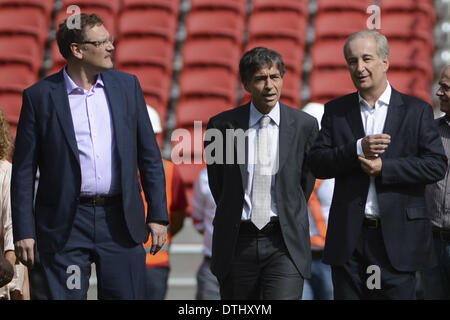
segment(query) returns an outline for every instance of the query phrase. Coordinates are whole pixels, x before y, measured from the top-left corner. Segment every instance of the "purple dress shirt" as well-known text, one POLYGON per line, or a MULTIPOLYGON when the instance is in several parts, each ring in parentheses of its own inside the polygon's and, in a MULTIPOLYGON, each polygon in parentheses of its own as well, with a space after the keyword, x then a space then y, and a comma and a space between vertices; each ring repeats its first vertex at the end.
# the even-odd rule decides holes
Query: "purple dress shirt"
POLYGON ((114 130, 108 100, 105 93, 104 84, 100 74, 95 84, 90 90, 86 90, 77 86, 64 69, 64 75, 70 107, 74 129, 78 148, 81 171, 81 196, 106 195, 111 195, 121 193, 120 178, 120 171, 118 155, 115 143, 114 130))

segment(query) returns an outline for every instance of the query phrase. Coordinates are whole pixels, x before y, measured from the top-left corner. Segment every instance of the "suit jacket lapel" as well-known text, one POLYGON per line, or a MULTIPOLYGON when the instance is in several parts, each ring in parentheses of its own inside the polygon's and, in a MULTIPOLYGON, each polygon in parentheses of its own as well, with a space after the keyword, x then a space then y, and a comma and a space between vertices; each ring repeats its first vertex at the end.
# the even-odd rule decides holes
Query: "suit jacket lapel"
POLYGON ((359 104, 358 95, 359 94, 355 93, 349 97, 348 106, 345 106, 349 108, 350 108, 350 112, 347 113, 347 119, 349 123, 355 137, 357 139, 361 138, 365 136, 365 133, 361 117, 361 113, 359 104))
POLYGON ((114 131, 114 136, 120 160, 123 149, 124 143, 127 143, 124 139, 124 133, 123 122, 126 117, 125 112, 126 112, 123 92, 117 84, 117 80, 111 78, 110 73, 106 72, 102 74, 102 78, 104 85, 105 93, 109 103, 111 115, 114 131))
POLYGON ((79 159, 79 153, 77 145, 73 122, 70 107, 67 91, 64 79, 63 70, 61 70, 58 74, 59 79, 55 82, 52 83, 51 98, 55 107, 56 113, 61 125, 62 130, 65 137, 69 146, 79 164, 80 160, 79 159))
MULTIPOLYGON (((249 129, 250 107, 250 102, 241 109, 240 113, 236 119, 234 125, 234 129, 242 129, 245 133, 249 129)), ((248 137, 246 134, 245 139, 245 162, 239 164, 239 166, 243 188, 243 190, 246 190, 248 179, 247 169, 248 165, 248 137)), ((234 142, 234 146, 235 156, 239 152, 237 144, 235 138, 234 142)))
POLYGON ((290 152, 292 144, 291 145, 292 139, 295 135, 295 130, 294 122, 292 118, 288 116, 288 110, 286 106, 280 103, 280 116, 279 139, 279 150, 278 155, 279 159, 278 170, 279 173, 283 166, 290 152))
POLYGON ((384 133, 388 134, 392 137, 397 131, 404 114, 402 110, 404 105, 401 97, 398 91, 397 91, 392 88, 392 91, 387 114, 383 131, 384 133))

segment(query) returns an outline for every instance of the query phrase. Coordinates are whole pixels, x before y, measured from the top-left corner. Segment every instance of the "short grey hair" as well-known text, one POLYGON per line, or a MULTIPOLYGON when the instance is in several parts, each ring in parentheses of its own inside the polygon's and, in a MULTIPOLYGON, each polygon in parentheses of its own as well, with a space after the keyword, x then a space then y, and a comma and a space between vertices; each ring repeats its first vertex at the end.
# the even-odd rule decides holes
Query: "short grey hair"
POLYGON ((376 45, 376 53, 383 61, 385 58, 389 58, 390 50, 387 38, 382 34, 375 30, 362 30, 353 33, 347 38, 344 47, 344 56, 347 61, 348 49, 349 43, 354 40, 358 38, 362 38, 371 37, 375 39, 376 45))

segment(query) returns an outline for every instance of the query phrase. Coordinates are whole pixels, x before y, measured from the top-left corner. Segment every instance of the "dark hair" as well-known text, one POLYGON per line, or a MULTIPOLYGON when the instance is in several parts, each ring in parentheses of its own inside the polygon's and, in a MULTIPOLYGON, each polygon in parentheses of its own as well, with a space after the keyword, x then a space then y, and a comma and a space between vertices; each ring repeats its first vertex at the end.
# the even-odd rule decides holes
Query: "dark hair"
POLYGON ((96 14, 90 14, 80 13, 82 14, 72 16, 64 20, 59 26, 59 28, 56 34, 56 38, 59 50, 62 55, 66 60, 72 56, 72 53, 70 47, 71 43, 81 43, 84 41, 86 41, 85 36, 86 27, 93 27, 97 25, 103 25, 103 20, 96 14), (78 26, 68 26, 73 22, 79 22, 80 22, 78 26))
POLYGON ((10 127, 5 116, 1 108, 0 110, 0 160, 4 160, 9 158, 13 147, 12 139, 11 134, 10 127))
POLYGON ((241 80, 245 85, 250 82, 255 72, 256 72, 262 68, 270 68, 275 64, 280 72, 281 77, 283 77, 285 72, 285 68, 284 63, 280 54, 273 50, 263 47, 256 47, 244 53, 241 59, 239 65, 239 72, 241 80))

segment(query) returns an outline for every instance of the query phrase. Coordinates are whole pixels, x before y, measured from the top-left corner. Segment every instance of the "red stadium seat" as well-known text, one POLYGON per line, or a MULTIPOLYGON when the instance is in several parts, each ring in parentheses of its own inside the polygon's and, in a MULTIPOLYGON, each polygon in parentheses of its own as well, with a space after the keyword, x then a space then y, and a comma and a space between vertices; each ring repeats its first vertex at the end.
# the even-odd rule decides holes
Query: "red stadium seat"
POLYGON ((237 72, 241 52, 240 47, 229 39, 225 38, 215 38, 205 39, 199 38, 197 39, 191 39, 185 42, 182 52, 183 63, 184 67, 201 66, 219 66, 227 68, 231 71, 237 72))
POLYGON ((308 11, 309 0, 279 0, 275 1, 271 0, 253 0, 252 5, 253 5, 253 9, 252 13, 263 11, 270 11, 272 12, 278 10, 294 11, 301 15, 308 16, 309 12, 308 11))
POLYGON ((252 48, 260 46, 268 48, 276 51, 281 54, 283 61, 288 72, 292 72, 301 74, 303 69, 303 62, 305 53, 305 49, 297 42, 295 40, 283 38, 276 38, 272 39, 264 39, 250 40, 247 45, 246 50, 250 50, 252 48))
POLYGON ((27 7, 19 8, 8 8, 0 10, 0 34, 4 34, 13 35, 13 34, 28 35, 35 37, 42 49, 43 49, 48 37, 48 26, 49 22, 39 8, 27 7))
POLYGON ((192 187, 201 171, 207 166, 203 163, 204 164, 179 164, 178 167, 181 176, 187 188, 192 188, 192 187))
POLYGON ((177 106, 175 110, 175 115, 178 128, 179 127, 193 126, 195 121, 201 121, 203 126, 205 126, 210 118, 220 113, 233 107, 226 102, 226 100, 220 97, 194 97, 192 98, 186 98, 179 101, 177 106))
POLYGON ((180 88, 180 99, 182 98, 196 96, 216 96, 224 98, 230 105, 235 105, 237 97, 236 98, 237 84, 238 82, 237 75, 224 68, 204 67, 206 68, 190 68, 184 69, 180 76, 179 82, 180 88))
POLYGON ((332 0, 317 0, 318 10, 318 14, 322 14, 323 12, 336 11, 356 11, 361 13, 365 13, 368 7, 373 4, 373 0, 338 0, 340 1, 332 0))
POLYGON ((5 92, 5 91, 22 92, 26 88, 31 85, 39 79, 37 73, 31 72, 26 65, 18 64, 13 64, 9 63, 7 64, 0 64, 0 91, 5 92))
POLYGON ((423 48, 428 50, 431 54, 433 50, 434 43, 432 31, 432 24, 428 20, 420 18, 420 16, 407 13, 397 13, 395 14, 383 14, 381 21, 381 28, 379 31, 383 34, 390 40, 396 38, 406 40, 412 40, 417 39, 423 42, 423 48))
POLYGON ((36 73, 31 72, 26 65, 14 64, 7 64, 5 65, 0 65, 0 107, 4 112, 7 119, 12 125, 17 125, 20 113, 22 102, 22 91, 37 81, 38 77, 36 73))
POLYGON ((120 38, 134 36, 152 36, 161 37, 170 42, 174 43, 177 26, 177 17, 171 14, 170 12, 163 9, 146 9, 142 10, 128 10, 122 13, 119 19, 119 34, 120 38))
POLYGON ((333 11, 329 12, 323 12, 317 15, 314 24, 314 28, 316 40, 327 38, 347 38, 352 33, 360 30, 367 29, 366 21, 368 17, 365 12, 351 11, 346 12, 344 11, 333 11))
POLYGON ((313 69, 311 73, 309 82, 310 86, 310 101, 314 101, 324 103, 330 100, 356 91, 352 81, 349 73, 346 69, 326 70, 317 70, 313 69))
POLYGON ((22 103, 22 92, 12 91, 6 91, 4 92, 0 91, 0 107, 5 114, 6 118, 11 125, 17 126, 19 120, 22 103))
POLYGON ((119 70, 130 73, 137 76, 138 79, 147 102, 149 104, 157 110, 162 120, 166 118, 170 93, 172 77, 160 68, 152 66, 147 66, 126 66, 119 69, 119 70))
POLYGON ((285 73, 283 80, 283 85, 280 98, 280 101, 285 104, 295 108, 300 108, 301 104, 301 77, 299 74, 285 73))
POLYGON ((41 67, 43 60, 43 53, 41 48, 37 41, 33 36, 25 35, 14 35, 0 35, 0 63, 19 63, 28 66, 29 70, 37 75, 41 67))
POLYGON ((418 70, 422 72, 424 77, 431 81, 433 78, 433 73, 432 58, 427 50, 423 50, 422 44, 420 41, 408 40, 403 41, 394 39, 389 41, 390 51, 390 70, 397 69, 407 71, 418 70))
POLYGON ((59 49, 56 41, 54 41, 51 46, 51 51, 52 67, 48 74, 51 74, 57 72, 64 66, 65 66, 66 62, 65 58, 63 57, 59 51, 59 49))
POLYGON ((435 21, 435 10, 433 6, 432 2, 427 1, 405 0, 398 0, 394 1, 384 0, 380 0, 380 5, 382 17, 385 13, 389 13, 402 12, 422 16, 422 18, 428 19, 433 25, 435 21))
POLYGON ((345 38, 339 39, 328 39, 315 42, 312 47, 310 52, 313 68, 346 68, 347 64, 344 56, 343 49, 345 42, 345 38))
POLYGON ((122 0, 123 4, 122 12, 126 12, 127 10, 144 9, 163 9, 169 12, 176 17, 178 16, 179 7, 180 3, 180 0, 122 0))
POLYGON ((0 10, 3 10, 5 8, 20 8, 18 9, 25 7, 34 7, 40 9, 47 19, 50 19, 52 12, 54 8, 55 2, 54 0, 0 0, 0 10))
POLYGON ((224 1, 210 0, 191 0, 190 3, 191 7, 190 12, 200 11, 205 10, 205 11, 218 10, 233 11, 240 15, 244 17, 246 13, 246 0, 228 0, 224 1))
POLYGON ((238 14, 232 11, 218 10, 205 10, 201 11, 194 11, 189 14, 186 20, 186 29, 188 38, 205 37, 209 38, 214 37, 223 37, 232 39, 237 45, 241 45, 244 29, 244 19, 238 14))
POLYGON ((62 0, 65 9, 66 8, 71 5, 75 5, 80 6, 82 14, 85 9, 90 9, 95 10, 95 8, 100 8, 105 9, 111 13, 111 14, 116 15, 120 12, 119 11, 121 4, 121 0, 62 0))
POLYGON ((249 36, 252 41, 259 38, 289 38, 294 40, 303 46, 305 42, 307 23, 307 19, 303 16, 293 11, 278 11, 270 12, 263 11, 259 12, 256 12, 250 15, 248 29, 249 27, 249 36))
POLYGON ((137 65, 148 65, 157 66, 165 70, 166 73, 171 75, 173 62, 174 50, 171 44, 161 38, 143 37, 142 38, 126 39, 121 40, 116 47, 115 60, 119 69, 124 66, 137 65))
POLYGON ((413 71, 398 71, 390 70, 388 73, 388 79, 392 87, 401 92, 407 94, 415 96, 431 104, 432 103, 431 92, 431 82, 423 77, 423 75, 421 72, 413 71))

